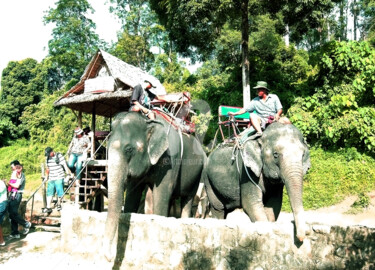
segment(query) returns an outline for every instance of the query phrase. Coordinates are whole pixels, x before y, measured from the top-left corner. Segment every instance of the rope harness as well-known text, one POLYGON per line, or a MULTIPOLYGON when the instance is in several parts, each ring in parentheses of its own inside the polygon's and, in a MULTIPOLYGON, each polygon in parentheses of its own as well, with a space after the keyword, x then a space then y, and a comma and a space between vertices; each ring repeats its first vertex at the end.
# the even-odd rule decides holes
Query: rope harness
MULTIPOLYGON (((251 140, 251 138, 247 138, 244 142, 241 142, 241 138, 238 134, 240 133, 240 131, 235 123, 234 117, 230 117, 230 121, 234 132, 234 136, 232 142, 233 143, 234 142, 231 159, 232 162, 236 161, 236 165, 239 176, 241 175, 240 171, 238 153, 240 153, 243 162, 244 159, 243 154, 243 150, 245 143, 249 140, 251 140)), ((250 174, 246 165, 244 163, 244 166, 247 176, 252 183, 262 192, 263 192, 259 185, 253 180, 250 174)), ((223 143, 226 144, 228 143, 223 143)))

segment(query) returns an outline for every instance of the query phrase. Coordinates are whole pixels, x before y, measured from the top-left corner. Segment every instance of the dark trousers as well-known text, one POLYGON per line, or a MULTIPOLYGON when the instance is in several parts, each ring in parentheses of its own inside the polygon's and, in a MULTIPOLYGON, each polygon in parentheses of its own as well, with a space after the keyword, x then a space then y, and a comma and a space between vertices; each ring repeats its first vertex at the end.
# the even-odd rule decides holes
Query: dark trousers
POLYGON ((12 235, 19 234, 18 227, 18 225, 20 225, 24 227, 27 223, 27 221, 25 220, 19 215, 18 210, 20 204, 22 199, 22 193, 17 193, 17 196, 16 194, 15 199, 9 199, 8 208, 9 213, 9 217, 11 220, 11 233, 12 235))

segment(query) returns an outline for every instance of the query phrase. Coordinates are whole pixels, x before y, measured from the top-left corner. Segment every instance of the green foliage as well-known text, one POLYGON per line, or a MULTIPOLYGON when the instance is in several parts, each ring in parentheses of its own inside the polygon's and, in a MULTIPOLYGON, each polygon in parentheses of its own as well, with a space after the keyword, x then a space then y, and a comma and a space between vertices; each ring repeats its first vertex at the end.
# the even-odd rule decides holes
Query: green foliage
POLYGON ((42 98, 43 94, 48 92, 50 68, 48 61, 44 61, 39 65, 36 60, 29 58, 24 60, 16 62, 11 61, 3 71, 1 84, 2 88, 2 94, 0 98, 0 146, 6 145, 9 140, 28 135, 20 124, 20 116, 28 105, 38 103, 42 98))
MULTIPOLYGON (((311 168, 304 179, 303 202, 305 210, 320 208, 336 204, 343 200, 346 196, 351 195, 363 194, 375 189, 375 183, 373 180, 375 177, 375 160, 367 155, 361 154, 353 148, 343 149, 334 152, 326 151, 320 148, 314 148, 310 150, 311 158, 311 168)), ((291 211, 289 199, 284 188, 283 210, 291 211)))
POLYGON ((167 35, 164 27, 159 24, 156 14, 150 9, 148 1, 142 0, 110 0, 111 5, 110 12, 113 12, 119 18, 122 23, 122 27, 123 31, 117 43, 114 47, 113 54, 128 63, 139 67, 145 70, 150 70, 152 63, 154 60, 154 56, 151 52, 152 47, 160 49, 158 50, 170 51, 170 44, 166 37, 167 35))
POLYGON ((370 153, 375 153, 375 94, 373 86, 375 82, 375 50, 370 47, 367 42, 332 42, 322 49, 324 53, 319 64, 319 72, 316 77, 315 84, 317 87, 314 95, 295 99, 295 105, 287 112, 291 120, 304 134, 307 138, 309 142, 326 147, 354 147, 370 153))
POLYGON ((192 117, 192 121, 195 125, 196 129, 195 133, 198 135, 202 135, 206 133, 208 129, 209 123, 212 119, 213 117, 210 111, 206 113, 201 113, 192 117))
POLYGON ((53 39, 48 42, 49 54, 51 60, 58 69, 61 74, 62 79, 66 82, 73 78, 79 79, 86 65, 99 46, 104 46, 104 42, 99 40, 98 36, 95 32, 96 25, 87 15, 88 11, 95 12, 87 0, 60 0, 55 3, 57 7, 49 9, 44 17, 44 24, 54 23, 55 27, 52 32, 53 39))
POLYGON ((189 71, 185 68, 185 64, 183 61, 179 61, 178 57, 176 53, 172 53, 168 56, 169 55, 163 53, 158 55, 155 62, 154 67, 154 74, 163 84, 167 83, 168 84, 173 84, 176 91, 170 91, 173 92, 182 92, 182 89, 187 87, 186 82, 190 75, 189 71))
POLYGON ((66 136, 66 134, 71 134, 76 124, 76 120, 73 114, 65 107, 60 108, 56 108, 52 105, 62 93, 60 91, 46 97, 39 103, 28 106, 23 113, 21 119, 23 128, 28 130, 31 138, 31 143, 39 142, 44 144, 53 146, 57 141, 66 145, 68 145, 71 139, 71 136, 66 136))
POLYGON ((228 19, 233 17, 237 21, 238 17, 239 3, 235 1, 223 0, 201 1, 191 0, 193 1, 158 1, 152 0, 150 3, 151 8, 157 13, 159 20, 166 28, 169 33, 169 37, 174 43, 175 49, 184 55, 188 55, 195 59, 210 56, 214 47, 214 43, 220 34, 220 30, 228 19))
POLYGON ((367 208, 370 204, 370 197, 365 194, 363 192, 359 194, 359 198, 353 203, 352 207, 356 209, 360 209, 367 208))
POLYGON ((149 50, 149 45, 144 37, 137 35, 127 33, 129 32, 124 31, 120 37, 117 43, 111 53, 115 56, 129 64, 139 67, 143 69, 149 69, 150 66, 154 58, 153 54, 149 50))
POLYGON ((28 140, 21 139, 16 141, 11 145, 7 147, 0 148, 0 178, 9 180, 11 175, 10 162, 14 160, 19 160, 23 164, 25 173, 27 177, 33 175, 31 176, 39 175, 40 179, 40 164, 44 162, 44 149, 43 145, 39 144, 31 145, 28 140))

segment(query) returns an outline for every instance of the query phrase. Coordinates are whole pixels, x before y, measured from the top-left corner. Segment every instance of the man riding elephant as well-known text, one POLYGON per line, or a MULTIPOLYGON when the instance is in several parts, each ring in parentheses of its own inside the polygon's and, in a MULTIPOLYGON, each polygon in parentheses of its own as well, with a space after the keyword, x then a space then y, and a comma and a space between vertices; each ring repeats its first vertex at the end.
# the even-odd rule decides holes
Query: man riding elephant
POLYGON ((249 112, 250 114, 250 120, 252 125, 257 132, 254 138, 262 136, 263 131, 268 123, 273 120, 278 121, 282 113, 282 106, 280 100, 276 94, 269 94, 269 90, 266 81, 258 81, 256 86, 253 88, 257 90, 258 96, 252 100, 246 108, 243 108, 237 112, 229 112, 228 114, 232 116, 239 115, 249 112))

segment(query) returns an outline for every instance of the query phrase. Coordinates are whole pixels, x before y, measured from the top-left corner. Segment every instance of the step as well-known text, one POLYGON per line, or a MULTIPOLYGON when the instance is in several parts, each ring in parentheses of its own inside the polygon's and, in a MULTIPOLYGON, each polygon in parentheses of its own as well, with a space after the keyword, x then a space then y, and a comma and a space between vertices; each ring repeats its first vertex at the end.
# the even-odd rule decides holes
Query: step
POLYGON ((61 224, 61 217, 54 216, 51 216, 52 214, 54 215, 55 210, 54 212, 52 212, 50 216, 46 215, 42 214, 37 215, 33 215, 32 220, 32 224, 38 226, 36 225, 51 226, 60 226, 61 224))
POLYGON ((57 233, 61 232, 61 228, 58 226, 50 226, 38 225, 34 225, 35 230, 39 231, 54 232, 59 232, 57 233))
POLYGON ((98 185, 85 185, 87 186, 83 185, 80 185, 75 187, 82 188, 91 189, 95 189, 101 187, 98 185))

